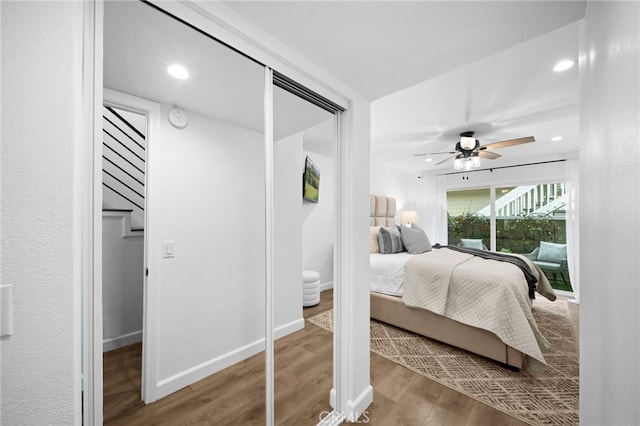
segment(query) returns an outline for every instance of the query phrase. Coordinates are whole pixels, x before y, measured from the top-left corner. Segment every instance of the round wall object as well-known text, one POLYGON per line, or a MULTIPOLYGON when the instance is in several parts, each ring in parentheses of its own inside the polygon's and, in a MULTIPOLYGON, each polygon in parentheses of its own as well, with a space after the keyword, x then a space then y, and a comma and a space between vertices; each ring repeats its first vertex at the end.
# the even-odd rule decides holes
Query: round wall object
POLYGON ((188 119, 187 115, 183 110, 175 108, 169 112, 169 121, 174 127, 179 128, 185 128, 188 123, 188 119))

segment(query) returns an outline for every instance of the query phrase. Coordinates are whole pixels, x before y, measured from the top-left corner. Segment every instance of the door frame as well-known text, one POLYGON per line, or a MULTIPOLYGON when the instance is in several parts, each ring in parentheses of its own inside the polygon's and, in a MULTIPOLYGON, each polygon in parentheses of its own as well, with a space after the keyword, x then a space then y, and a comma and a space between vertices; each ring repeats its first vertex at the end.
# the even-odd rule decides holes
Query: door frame
POLYGON ((132 112, 142 114, 146 116, 145 173, 144 236, 144 260, 141 271, 143 278, 143 316, 142 365, 142 391, 141 398, 147 404, 156 400, 156 391, 158 380, 157 357, 157 310, 156 306, 157 298, 155 281, 156 277, 154 271, 158 271, 156 258, 149 256, 149 234, 155 230, 151 212, 155 210, 154 203, 153 187, 148 184, 151 180, 147 177, 153 172, 150 166, 153 162, 153 141, 159 137, 159 130, 161 115, 161 108, 160 104, 113 90, 104 88, 103 93, 103 104, 108 105, 132 112), (150 272, 145 275, 145 269, 150 272))

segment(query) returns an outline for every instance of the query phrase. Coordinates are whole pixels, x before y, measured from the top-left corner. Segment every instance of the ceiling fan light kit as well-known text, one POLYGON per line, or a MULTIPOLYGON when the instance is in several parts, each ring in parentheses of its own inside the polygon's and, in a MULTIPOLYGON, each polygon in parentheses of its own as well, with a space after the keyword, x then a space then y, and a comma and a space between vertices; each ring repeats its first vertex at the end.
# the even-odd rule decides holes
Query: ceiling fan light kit
POLYGON ((465 158, 464 154, 459 154, 454 161, 454 170, 463 170, 468 171, 474 168, 477 168, 481 166, 481 160, 477 153, 471 153, 471 155, 465 158))
POLYGON ((502 156, 489 150, 534 142, 535 138, 532 136, 495 142, 481 146, 478 140, 474 138, 474 131, 468 131, 460 134, 460 140, 456 143, 454 152, 439 152, 424 154, 413 154, 416 156, 442 154, 455 154, 435 164, 438 165, 454 159, 454 169, 467 171, 481 166, 481 158, 493 160, 502 156))

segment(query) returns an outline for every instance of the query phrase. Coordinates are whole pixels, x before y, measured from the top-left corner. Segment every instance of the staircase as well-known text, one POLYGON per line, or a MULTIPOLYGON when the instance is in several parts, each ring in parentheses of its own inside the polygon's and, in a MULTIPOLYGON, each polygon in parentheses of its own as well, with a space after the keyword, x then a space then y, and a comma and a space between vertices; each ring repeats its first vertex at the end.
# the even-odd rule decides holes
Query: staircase
MULTIPOLYGON (((509 217, 535 215, 550 215, 560 217, 564 216, 566 204, 566 189, 564 183, 555 183, 553 184, 546 184, 526 186, 518 186, 499 198, 495 200, 496 217, 509 217)), ((491 205, 489 204, 477 213, 489 217, 491 205)))
POLYGON ((145 193, 146 130, 146 118, 142 115, 108 106, 103 106, 103 171, 102 175, 103 195, 103 211, 131 211, 131 226, 134 231, 142 230, 144 223, 145 193))

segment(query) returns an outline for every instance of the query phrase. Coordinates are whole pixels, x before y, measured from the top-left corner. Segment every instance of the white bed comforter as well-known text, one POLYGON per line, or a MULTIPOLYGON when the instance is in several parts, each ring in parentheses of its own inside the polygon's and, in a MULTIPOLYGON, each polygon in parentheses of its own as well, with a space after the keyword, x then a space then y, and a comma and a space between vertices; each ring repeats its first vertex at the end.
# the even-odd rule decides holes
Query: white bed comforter
POLYGON ((405 252, 389 254, 370 253, 370 290, 376 292, 396 296, 402 296, 404 268, 407 261, 416 255, 405 252))
MULTIPOLYGON (((403 301, 407 306, 426 309, 462 323, 490 331, 497 335, 504 343, 522 352, 530 357, 530 366, 533 370, 543 368, 546 364, 542 352, 549 347, 548 341, 541 335, 531 311, 531 301, 528 296, 528 286, 522 271, 516 266, 510 263, 486 259, 444 248, 411 257, 405 265, 403 284, 403 301)), ((555 295, 546 277, 538 267, 521 255, 529 265, 531 270, 538 280, 537 291, 551 300, 555 300, 555 295)))

